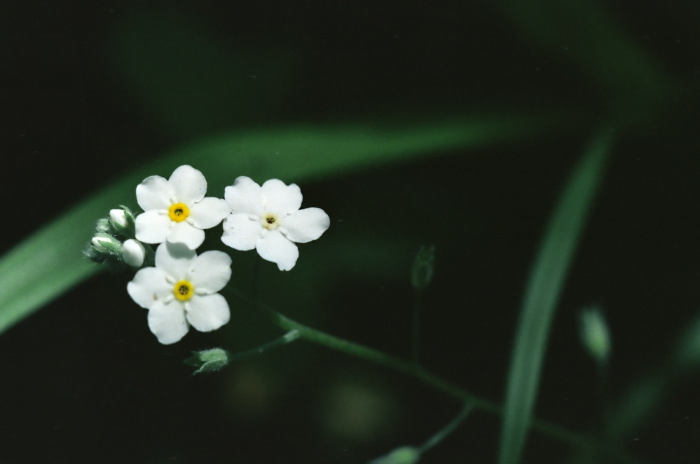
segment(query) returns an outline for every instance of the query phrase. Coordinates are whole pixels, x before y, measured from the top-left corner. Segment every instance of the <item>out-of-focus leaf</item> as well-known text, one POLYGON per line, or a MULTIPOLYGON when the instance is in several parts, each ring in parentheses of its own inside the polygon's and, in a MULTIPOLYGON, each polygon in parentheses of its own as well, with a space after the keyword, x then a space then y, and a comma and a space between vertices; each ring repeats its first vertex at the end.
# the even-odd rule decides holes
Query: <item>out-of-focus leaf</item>
POLYGON ((526 2, 511 0, 502 0, 504 11, 536 44, 562 59, 574 64, 605 90, 608 98, 617 102, 619 111, 625 111, 625 115, 632 113, 644 113, 649 106, 660 103, 673 87, 670 77, 666 75, 649 54, 618 24, 600 1, 592 0, 534 0, 526 2))
POLYGON ((124 18, 112 34, 109 51, 118 75, 137 101, 153 119, 155 127, 162 128, 165 133, 183 140, 218 132, 235 124, 250 124, 265 117, 280 107, 294 82, 292 76, 297 62, 294 48, 266 48, 257 44, 248 44, 244 47, 224 43, 212 31, 211 27, 194 16, 183 16, 175 7, 143 5, 124 18), (269 76, 274 76, 274 85, 270 80, 269 76))
POLYGON ((674 370, 682 371, 691 368, 697 368, 700 364, 700 316, 697 316, 694 320, 689 323, 678 343, 673 361, 674 365, 674 370))
POLYGON ((547 340, 555 309, 591 206, 603 173, 604 162, 611 145, 610 133, 606 131, 596 136, 568 182, 555 209, 534 262, 524 297, 515 339, 508 378, 498 464, 517 464, 524 447, 533 412, 547 340))
POLYGON ((135 186, 147 176, 156 174, 168 177, 178 165, 192 164, 204 173, 209 183, 209 195, 223 196, 223 186, 231 184, 238 175, 248 175, 259 181, 274 177, 283 179, 287 182, 324 176, 334 176, 355 169, 435 154, 442 150, 464 149, 518 140, 529 136, 540 135, 560 126, 552 123, 552 116, 539 118, 501 115, 495 118, 474 120, 454 119, 391 126, 341 125, 321 127, 295 127, 254 131, 211 138, 182 148, 137 170, 96 193, 45 227, 3 256, 0 262, 0 333, 99 269, 82 257, 81 250, 90 239, 96 220, 107 215, 110 209, 122 204, 135 204, 135 186))
POLYGON ((622 396, 619 404, 613 412, 608 428, 608 434, 615 439, 626 439, 641 424, 645 423, 657 410, 667 396, 672 387, 678 382, 691 370, 700 367, 700 316, 696 318, 688 324, 679 339, 668 364, 662 367, 657 367, 651 372, 639 380, 622 396))

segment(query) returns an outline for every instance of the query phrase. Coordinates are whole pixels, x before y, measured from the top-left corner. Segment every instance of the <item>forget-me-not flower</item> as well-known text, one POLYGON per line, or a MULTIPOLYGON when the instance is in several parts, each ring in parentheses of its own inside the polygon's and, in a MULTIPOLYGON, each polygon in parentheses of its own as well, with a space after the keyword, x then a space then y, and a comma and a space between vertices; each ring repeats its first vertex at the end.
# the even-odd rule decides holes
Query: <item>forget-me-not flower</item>
POLYGON ((293 269, 299 255, 298 249, 295 243, 305 243, 319 238, 330 226, 330 218, 321 208, 311 208, 299 209, 303 198, 300 189, 296 184, 286 185, 279 179, 268 180, 261 186, 248 177, 242 176, 236 179, 233 185, 225 188, 225 199, 232 211, 230 215, 224 219, 223 227, 224 231, 222 238, 223 243, 237 250, 248 250, 255 249, 263 259, 276 263, 281 271, 293 269))
POLYGON ((218 293, 229 281, 231 274, 231 259, 227 254, 220 251, 207 251, 200 255, 182 244, 162 243, 157 249, 155 255, 155 267, 141 268, 127 286, 128 293, 137 304, 148 310, 148 326, 162 344, 171 344, 180 340, 188 331, 190 326, 201 332, 215 331, 230 320, 229 306, 224 297, 218 293))
POLYGON ((205 237, 204 229, 209 229, 219 224, 229 213, 230 209, 223 199, 205 196, 207 185, 206 179, 200 171, 188 165, 184 165, 177 168, 167 180, 160 176, 150 176, 137 186, 136 193, 138 204, 144 211, 135 220, 136 238, 144 243, 155 244, 164 242, 181 243, 194 250, 201 245, 205 237))

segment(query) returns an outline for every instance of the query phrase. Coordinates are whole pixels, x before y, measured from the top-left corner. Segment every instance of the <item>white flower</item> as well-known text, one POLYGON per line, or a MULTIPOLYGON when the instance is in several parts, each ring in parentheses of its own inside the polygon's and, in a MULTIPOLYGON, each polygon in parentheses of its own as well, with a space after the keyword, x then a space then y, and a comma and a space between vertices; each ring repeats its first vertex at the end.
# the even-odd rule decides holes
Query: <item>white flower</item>
POLYGON ((293 242, 304 243, 317 239, 328 229, 330 222, 328 215, 320 208, 308 208, 300 210, 302 199, 301 191, 296 184, 286 185, 278 179, 272 179, 265 182, 262 187, 249 178, 244 176, 237 178, 232 186, 225 188, 225 199, 231 207, 232 213, 224 220, 222 241, 227 245, 241 251, 256 249, 263 259, 276 263, 281 271, 293 269, 299 254, 297 247, 293 242))
POLYGON ((224 200, 212 197, 205 198, 207 183, 202 173, 188 165, 177 167, 168 180, 159 176, 150 176, 137 186, 136 193, 138 204, 145 211, 136 218, 136 238, 143 242, 153 244, 166 241, 172 243, 182 243, 191 249, 195 249, 201 245, 205 236, 203 229, 208 229, 218 225, 231 210, 224 200))
POLYGON ((132 239, 127 239, 122 245, 121 255, 124 262, 129 265, 138 268, 143 264, 146 254, 146 250, 144 246, 140 241, 132 239))
POLYGON ((137 304, 149 310, 148 315, 149 328, 162 344, 171 344, 180 340, 188 331, 190 325, 199 331, 206 332, 218 329, 229 321, 230 316, 229 307, 224 297, 218 293, 228 282, 231 275, 231 257, 220 251, 207 251, 198 256, 196 252, 181 244, 162 243, 157 249, 155 255, 155 267, 143 268, 136 273, 133 279, 127 286, 128 293, 137 304))

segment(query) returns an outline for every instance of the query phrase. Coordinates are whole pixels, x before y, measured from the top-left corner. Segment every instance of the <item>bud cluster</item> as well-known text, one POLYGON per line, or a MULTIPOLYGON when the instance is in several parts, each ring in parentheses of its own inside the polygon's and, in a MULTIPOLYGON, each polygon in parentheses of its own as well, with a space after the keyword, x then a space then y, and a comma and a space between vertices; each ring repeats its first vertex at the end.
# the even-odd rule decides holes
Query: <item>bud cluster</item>
POLYGON ((414 259, 411 274, 411 285, 417 290, 421 290, 428 286, 432 279, 434 271, 435 245, 429 246, 421 246, 414 259))
POLYGON ((607 323, 600 308, 596 306, 592 306, 581 311, 580 316, 581 329, 580 332, 582 342, 584 346, 597 363, 606 363, 609 357, 611 349, 611 338, 607 323))
POLYGON ((104 263, 114 266, 126 265, 136 268, 142 267, 148 256, 152 257, 153 251, 135 238, 135 217, 129 208, 122 206, 118 209, 112 209, 109 213, 109 217, 98 219, 93 236, 84 253, 91 260, 100 263, 104 263))
POLYGON ((191 352, 193 356, 185 360, 186 364, 197 367, 193 374, 216 372, 228 365, 229 361, 229 354, 225 349, 217 348, 191 352))

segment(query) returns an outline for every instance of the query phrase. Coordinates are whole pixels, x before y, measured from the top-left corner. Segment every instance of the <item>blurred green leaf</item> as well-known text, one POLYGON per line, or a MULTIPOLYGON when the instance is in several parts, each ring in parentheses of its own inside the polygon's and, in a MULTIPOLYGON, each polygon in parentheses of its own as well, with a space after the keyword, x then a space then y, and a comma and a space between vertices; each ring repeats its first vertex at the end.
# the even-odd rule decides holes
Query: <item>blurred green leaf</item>
POLYGON ((679 337, 669 362, 661 367, 657 366, 645 376, 636 381, 625 394, 621 396, 620 401, 613 413, 608 428, 608 434, 615 439, 626 439, 641 424, 646 423, 668 396, 674 385, 680 383, 690 370, 696 370, 700 365, 700 316, 696 316, 693 320, 688 323, 679 337))
POLYGON ((534 262, 524 298, 515 339, 508 379, 499 456, 499 464, 517 464, 524 447, 532 416, 546 344, 555 309, 592 203, 603 173, 604 162, 611 145, 611 135, 606 131, 596 135, 582 160, 575 168, 554 211, 534 262))
POLYGON ((259 181, 275 177, 290 182, 337 175, 370 166, 438 154, 442 150, 473 148, 518 140, 536 135, 540 135, 561 127, 561 123, 552 123, 554 117, 512 116, 501 115, 492 118, 456 119, 387 126, 352 125, 302 126, 253 131, 210 138, 180 149, 135 171, 95 194, 37 232, 0 259, 0 334, 10 326, 100 269, 82 257, 81 251, 90 239, 97 219, 108 215, 110 209, 122 204, 135 203, 135 186, 149 175, 158 174, 167 178, 178 165, 191 164, 205 173, 209 184, 209 195, 222 196, 223 188, 240 175, 250 176, 259 181))
POLYGON ((182 140, 215 133, 237 124, 248 124, 268 117, 280 108, 295 81, 292 77, 299 62, 295 47, 266 48, 257 43, 225 43, 205 20, 194 15, 183 16, 174 6, 144 4, 133 10, 112 33, 109 51, 118 74, 137 101, 153 119, 155 127, 160 127, 169 136, 175 136, 182 140), (275 77, 273 86, 269 76, 275 77))
POLYGON ((559 58, 577 66, 604 90, 608 98, 617 104, 616 109, 628 117, 644 115, 650 107, 662 102, 674 86, 670 78, 657 64, 647 51, 643 49, 637 41, 623 30, 601 1, 581 0, 536 0, 525 2, 513 0, 503 0, 502 4, 505 12, 524 32, 535 43, 559 58))
POLYGON ((625 438, 656 411, 659 405, 665 397, 668 390, 672 383, 671 373, 664 369, 656 369, 651 373, 639 380, 626 392, 613 412, 612 417, 606 427, 608 436, 615 440, 620 440, 625 438))
POLYGON ((691 368, 697 368, 700 363, 700 315, 699 315, 686 325, 686 328, 677 345, 673 362, 673 369, 679 371, 684 371, 691 368))

